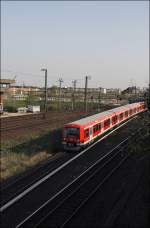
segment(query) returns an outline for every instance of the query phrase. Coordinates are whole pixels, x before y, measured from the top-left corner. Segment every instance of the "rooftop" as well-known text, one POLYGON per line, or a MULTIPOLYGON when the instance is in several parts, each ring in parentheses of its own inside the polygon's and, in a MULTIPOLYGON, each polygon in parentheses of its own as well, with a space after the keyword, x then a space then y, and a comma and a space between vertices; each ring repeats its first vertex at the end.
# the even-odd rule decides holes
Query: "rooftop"
MULTIPOLYGON (((126 110, 130 109, 131 106, 132 108, 137 106, 138 104, 139 106, 139 103, 135 103, 133 104, 128 104, 124 106, 119 107, 106 111, 100 113, 87 117, 84 118, 70 123, 68 124, 71 125, 69 124, 74 125, 80 125, 84 126, 85 125, 89 125, 93 122, 95 122, 95 123, 99 121, 101 121, 105 119, 106 119, 111 116, 117 114, 115 113, 119 113, 123 111, 125 112, 126 110), (106 117, 107 115, 107 118, 106 117)), ((68 125, 67 123, 66 125, 68 125)))
POLYGON ((11 79, 0 79, 0 84, 12 84, 16 82, 15 80, 11 79))

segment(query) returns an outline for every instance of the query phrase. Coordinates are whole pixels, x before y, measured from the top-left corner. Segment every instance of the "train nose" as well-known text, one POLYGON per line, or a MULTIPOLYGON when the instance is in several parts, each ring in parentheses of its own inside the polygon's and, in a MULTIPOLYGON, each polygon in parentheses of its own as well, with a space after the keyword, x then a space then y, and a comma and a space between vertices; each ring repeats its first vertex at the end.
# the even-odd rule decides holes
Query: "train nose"
POLYGON ((68 137, 67 140, 68 143, 77 143, 78 141, 79 140, 75 137, 68 137))
POLYGON ((69 137, 68 142, 74 142, 77 141, 73 138, 70 138, 69 137))

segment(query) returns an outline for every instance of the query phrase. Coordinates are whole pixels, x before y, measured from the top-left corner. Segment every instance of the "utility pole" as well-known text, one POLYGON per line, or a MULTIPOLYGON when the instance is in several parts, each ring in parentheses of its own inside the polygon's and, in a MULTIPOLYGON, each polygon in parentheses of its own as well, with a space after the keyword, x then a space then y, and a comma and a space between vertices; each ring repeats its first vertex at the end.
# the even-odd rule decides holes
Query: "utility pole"
POLYGON ((63 80, 62 78, 59 78, 58 82, 59 80, 59 105, 58 109, 60 110, 61 106, 61 87, 63 80))
POLYGON ((73 80, 72 83, 73 83, 73 87, 72 100, 72 109, 74 112, 75 108, 75 93, 77 80, 73 80))
POLYGON ((99 87, 99 110, 100 112, 101 100, 101 87, 99 87))
POLYGON ((90 76, 86 76, 85 79, 85 86, 84 99, 84 111, 87 112, 87 91, 88 83, 88 79, 92 79, 91 78, 90 76))
MULTIPOLYGON (((148 95, 147 101, 148 105, 148 109, 150 112, 150 82, 148 88, 148 92, 147 97, 148 95)), ((149 127, 149 129, 150 129, 150 128, 149 127)))
POLYGON ((47 105, 47 69, 42 69, 40 70, 45 72, 45 92, 44 90, 45 94, 44 105, 44 116, 46 119, 47 105))
POLYGON ((137 88, 135 83, 135 101, 137 102, 138 95, 137 94, 137 88))

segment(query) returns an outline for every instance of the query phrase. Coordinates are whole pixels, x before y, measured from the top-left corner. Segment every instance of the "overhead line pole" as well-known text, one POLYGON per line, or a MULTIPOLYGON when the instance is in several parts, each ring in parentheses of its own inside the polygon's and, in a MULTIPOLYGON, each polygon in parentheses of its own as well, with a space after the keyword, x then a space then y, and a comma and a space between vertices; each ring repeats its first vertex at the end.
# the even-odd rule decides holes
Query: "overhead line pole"
POLYGON ((62 78, 59 78, 59 111, 61 107, 61 86, 63 81, 62 78))
POLYGON ((47 69, 42 69, 40 70, 45 72, 45 89, 44 94, 45 92, 44 101, 44 110, 45 116, 44 116, 46 119, 47 105, 47 69))
POLYGON ((101 87, 99 87, 99 110, 100 112, 101 104, 101 87))
POLYGON ((72 110, 75 110, 75 93, 77 80, 74 80, 72 81, 73 85, 73 99, 72 106, 72 110))
POLYGON ((85 86, 84 99, 84 111, 87 112, 87 91, 88 83, 88 79, 92 78, 90 76, 86 76, 85 79, 85 86))

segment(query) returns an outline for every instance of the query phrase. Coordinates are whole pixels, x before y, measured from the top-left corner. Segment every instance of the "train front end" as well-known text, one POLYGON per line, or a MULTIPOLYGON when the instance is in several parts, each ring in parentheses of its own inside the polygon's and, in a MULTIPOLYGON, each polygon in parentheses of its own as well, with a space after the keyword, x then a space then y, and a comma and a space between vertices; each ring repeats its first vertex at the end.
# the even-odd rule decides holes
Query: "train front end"
POLYGON ((67 124, 69 125, 65 125, 63 129, 62 138, 62 142, 64 150, 71 151, 79 151, 81 147, 80 144, 80 127, 77 125, 67 124))

